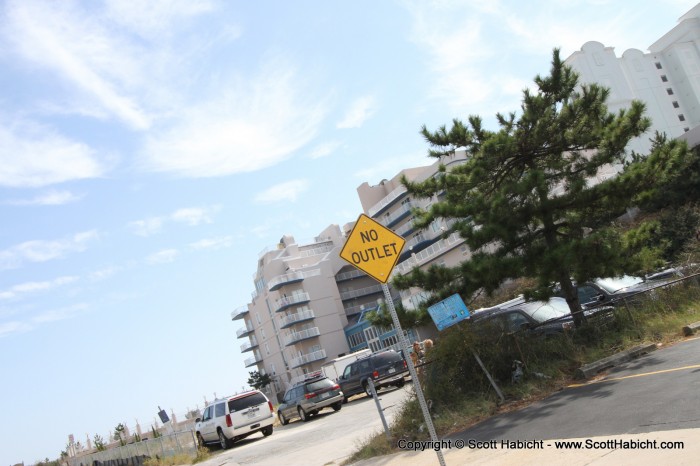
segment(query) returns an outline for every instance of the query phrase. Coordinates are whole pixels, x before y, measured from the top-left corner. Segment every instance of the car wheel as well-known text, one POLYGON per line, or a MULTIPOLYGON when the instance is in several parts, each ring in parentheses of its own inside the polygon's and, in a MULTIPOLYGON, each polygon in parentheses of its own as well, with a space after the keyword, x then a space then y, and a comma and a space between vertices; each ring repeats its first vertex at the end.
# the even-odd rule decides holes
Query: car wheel
POLYGON ((286 425, 289 423, 289 419, 288 419, 284 416, 282 412, 278 412, 278 416, 279 420, 282 425, 286 425))
POLYGON ((405 384, 405 380, 403 378, 398 381, 397 382, 395 385, 397 388, 402 388, 405 384))
POLYGON ((342 402, 344 404, 348 403, 348 397, 346 396, 344 396, 342 402))
POLYGON ((300 419, 304 422, 306 422, 309 420, 309 416, 304 410, 302 407, 298 407, 298 411, 300 419))
POLYGON ((225 436, 225 435, 222 430, 219 430, 218 432, 221 448, 225 450, 230 448, 231 447, 233 442, 225 436))
POLYGON ((363 385, 364 390, 368 397, 372 398, 372 393, 369 385, 366 381, 363 385))
POLYGON ((332 409, 335 411, 337 411, 341 410, 342 406, 343 403, 339 401, 339 402, 336 403, 332 405, 332 409))
POLYGON ((272 435, 273 431, 273 426, 271 425, 262 429, 262 432, 265 437, 272 435))
POLYGON ((198 447, 200 448, 204 448, 206 445, 200 433, 198 431, 197 433, 197 439, 198 447))

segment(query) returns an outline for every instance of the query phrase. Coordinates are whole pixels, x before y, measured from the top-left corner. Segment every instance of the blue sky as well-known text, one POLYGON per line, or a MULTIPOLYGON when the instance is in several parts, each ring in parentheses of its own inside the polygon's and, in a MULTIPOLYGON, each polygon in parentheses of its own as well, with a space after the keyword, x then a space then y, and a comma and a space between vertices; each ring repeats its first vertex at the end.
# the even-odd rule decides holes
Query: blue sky
POLYGON ((72 433, 85 444, 86 434, 106 436, 120 422, 149 429, 160 406, 180 416, 215 395, 231 394, 245 385, 248 376, 230 312, 250 301, 258 253, 289 233, 299 240, 311 238, 328 225, 354 221, 362 210, 355 189, 364 181, 375 184, 404 168, 430 164, 419 130, 424 123, 431 128, 477 113, 492 127, 494 113, 517 110, 522 89, 531 86, 533 76, 547 73, 553 47, 560 47, 564 58, 591 39, 615 47, 618 57, 628 48, 646 49, 696 3, 682 0, 586 1, 281 1, 151 0, 63 1, 7 0, 0 2, 0 342, 1 399, 0 466, 57 457, 72 433))

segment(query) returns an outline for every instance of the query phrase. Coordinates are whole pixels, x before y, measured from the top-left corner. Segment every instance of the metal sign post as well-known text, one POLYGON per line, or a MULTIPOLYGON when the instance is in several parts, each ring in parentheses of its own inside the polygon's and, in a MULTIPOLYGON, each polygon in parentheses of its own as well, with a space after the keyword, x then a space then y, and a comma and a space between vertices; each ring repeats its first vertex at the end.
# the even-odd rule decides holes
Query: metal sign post
MULTIPOLYGON (((399 344, 411 376, 416 394, 427 426, 434 445, 440 445, 422 390, 414 364, 408 354, 408 343, 401 327, 388 286, 387 282, 405 244, 405 239, 366 215, 360 214, 339 256, 381 283, 387 305, 392 317, 394 327, 398 334, 399 344)), ((441 450, 437 448, 436 452, 441 466, 445 466, 444 458, 441 450)))
MULTIPOLYGON (((389 289, 387 284, 383 282, 382 287, 385 297, 387 305, 391 314, 394 326, 398 333, 399 339, 399 343, 413 381, 413 385, 427 426, 434 445, 439 445, 440 443, 438 439, 418 377, 417 372, 412 360, 408 355, 408 344, 397 315, 389 289)), ((441 449, 437 449, 436 452, 441 466, 446 466, 446 464, 441 449)))

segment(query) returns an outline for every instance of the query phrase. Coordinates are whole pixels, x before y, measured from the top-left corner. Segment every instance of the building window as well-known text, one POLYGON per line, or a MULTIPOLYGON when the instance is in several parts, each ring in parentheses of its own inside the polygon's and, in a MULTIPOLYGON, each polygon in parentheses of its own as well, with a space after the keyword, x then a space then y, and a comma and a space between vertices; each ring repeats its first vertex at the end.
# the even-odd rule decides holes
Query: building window
POLYGON ((662 75, 661 78, 662 82, 668 82, 668 79, 666 75, 662 75))
POLYGON ((666 91, 668 95, 673 95, 674 93, 672 89, 673 88, 667 88, 666 91))
POLYGON ((674 108, 679 108, 679 103, 677 101, 673 101, 672 104, 674 108))
POLYGON ((662 66, 660 62, 655 62, 655 65, 657 69, 662 69, 662 66))
POLYGON ((679 114, 678 117, 680 121, 685 121, 685 118, 683 114, 679 114))
POLYGON ((269 355, 270 353, 270 349, 268 343, 265 343, 266 354, 269 355))

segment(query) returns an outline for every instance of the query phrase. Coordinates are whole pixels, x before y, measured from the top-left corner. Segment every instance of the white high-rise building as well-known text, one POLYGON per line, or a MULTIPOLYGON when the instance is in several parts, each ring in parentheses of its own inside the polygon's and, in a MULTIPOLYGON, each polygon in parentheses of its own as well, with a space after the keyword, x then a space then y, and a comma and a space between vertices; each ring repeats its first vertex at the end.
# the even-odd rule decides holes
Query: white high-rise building
POLYGON ((633 141, 629 148, 643 154, 648 153, 654 131, 665 132, 669 138, 676 138, 700 124, 700 3, 680 18, 676 26, 648 47, 648 53, 635 49, 628 49, 618 59, 613 48, 594 41, 588 42, 564 61, 580 74, 580 81, 584 83, 598 83, 612 90, 607 104, 612 112, 629 107, 632 100, 638 100, 645 103, 648 116, 652 119, 651 131, 633 141))

